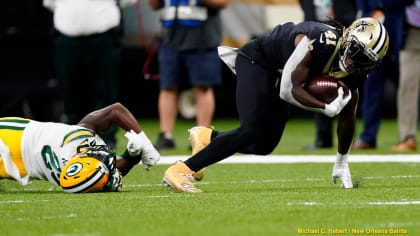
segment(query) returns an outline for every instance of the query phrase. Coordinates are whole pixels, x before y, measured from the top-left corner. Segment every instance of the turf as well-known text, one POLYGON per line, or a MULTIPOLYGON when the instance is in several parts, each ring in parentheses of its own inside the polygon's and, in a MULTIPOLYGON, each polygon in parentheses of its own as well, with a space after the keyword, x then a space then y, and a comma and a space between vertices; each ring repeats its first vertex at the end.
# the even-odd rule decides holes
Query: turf
MULTIPOLYGON (((218 164, 208 167, 205 179, 196 185, 205 191, 201 194, 180 194, 172 192, 160 184, 163 173, 168 165, 157 165, 147 172, 141 167, 135 167, 124 179, 124 190, 119 193, 67 194, 45 181, 37 181, 25 187, 19 186, 16 181, 0 180, 0 208, 3 216, 0 222, 0 235, 79 235, 83 236, 110 235, 306 235, 320 234, 331 235, 337 234, 352 235, 384 235, 395 234, 420 235, 420 184, 419 163, 351 163, 353 180, 357 188, 351 189, 343 189, 332 183, 330 178, 332 165, 327 163, 271 164, 218 164)), ((313 142, 313 121, 292 121, 288 124, 282 141, 274 154, 335 154, 335 148, 318 151, 302 151, 301 146, 313 142)), ((390 153, 388 148, 396 142, 396 130, 395 121, 384 121, 381 128, 379 149, 367 152, 374 154, 390 153)), ((166 155, 188 155, 187 129, 193 125, 190 121, 178 122, 176 133, 178 148, 173 151, 162 152, 164 159, 166 155)), ((153 141, 157 135, 157 122, 145 120, 140 123, 153 141)), ((236 121, 215 121, 215 126, 220 129, 228 129, 236 126, 236 121)), ((123 132, 120 131, 117 152, 124 148, 123 132)))
POLYGON ((201 194, 182 194, 174 193, 159 184, 161 176, 167 165, 158 165, 148 172, 136 167, 124 180, 125 186, 121 193, 67 194, 45 182, 37 181, 27 187, 23 188, 13 181, 1 181, 0 207, 3 217, 0 223, 1 235, 203 235, 298 235, 307 230, 324 230, 330 234, 337 234, 340 230, 350 235, 353 230, 387 231, 396 230, 413 235, 420 235, 420 220, 419 163, 353 163, 352 167, 354 179, 358 186, 354 189, 342 189, 332 183, 329 177, 331 168, 331 164, 219 164, 209 167, 205 179, 196 185, 206 191, 201 194))
MULTIPOLYGON (((303 146, 314 143, 316 131, 315 128, 315 123, 313 119, 292 119, 287 124, 282 138, 278 146, 273 152, 273 154, 307 154, 309 151, 302 150, 303 146)), ((395 119, 385 119, 382 120, 377 140, 377 149, 366 151, 356 151, 352 153, 377 154, 387 154, 392 153, 391 148, 394 145, 398 143, 398 133, 397 124, 395 119)), ((188 134, 187 130, 195 124, 191 121, 179 120, 175 126, 174 135, 177 149, 168 151, 162 151, 162 155, 188 155, 190 152, 189 148, 188 134)), ((148 136, 154 142, 156 141, 159 130, 159 123, 155 120, 149 120, 147 119, 139 121, 148 136)), ((219 130, 229 130, 238 127, 238 121, 230 119, 216 119, 212 125, 216 127, 219 130)), ((337 141, 335 137, 334 142, 335 147, 318 150, 313 150, 309 153, 316 154, 335 154, 336 150, 337 141)), ((357 135, 359 135, 362 129, 362 124, 359 119, 357 126, 357 135)), ((123 150, 125 143, 124 141, 119 143, 117 150, 123 150)), ((123 132, 120 132, 120 140, 123 140, 123 132)), ((420 136, 420 130, 417 135, 420 136)), ((337 127, 335 123, 333 127, 337 127)))

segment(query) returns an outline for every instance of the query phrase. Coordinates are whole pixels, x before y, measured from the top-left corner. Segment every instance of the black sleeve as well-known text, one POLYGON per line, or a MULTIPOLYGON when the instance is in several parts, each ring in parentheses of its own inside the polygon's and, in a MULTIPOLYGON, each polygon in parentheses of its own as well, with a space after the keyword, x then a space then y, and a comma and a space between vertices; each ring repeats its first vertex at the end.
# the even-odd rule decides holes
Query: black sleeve
POLYGON ((311 27, 311 30, 305 33, 311 42, 312 48, 311 52, 312 56, 311 74, 316 75, 321 75, 331 58, 335 56, 334 53, 339 38, 338 34, 336 30, 328 27, 329 26, 319 26, 317 27, 311 27))

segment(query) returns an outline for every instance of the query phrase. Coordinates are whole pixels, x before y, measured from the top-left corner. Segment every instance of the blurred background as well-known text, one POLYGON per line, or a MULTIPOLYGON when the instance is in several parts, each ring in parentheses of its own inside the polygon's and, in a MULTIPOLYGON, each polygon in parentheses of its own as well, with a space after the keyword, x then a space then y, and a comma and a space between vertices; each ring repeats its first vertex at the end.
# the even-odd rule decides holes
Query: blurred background
MULTIPOLYGON (((52 15, 42 4, 42 0, 22 0, 20 1, 7 1, 2 4, 0 18, 0 74, 1 88, 0 97, 2 102, 0 106, 0 116, 22 116, 40 120, 60 121, 62 108, 60 93, 58 92, 53 63, 53 42, 54 32, 52 22, 52 15)), ((160 30, 160 23, 157 13, 152 10, 145 0, 140 0, 137 4, 123 10, 123 20, 124 30, 122 64, 119 101, 127 106, 137 118, 158 118, 157 107, 159 88, 158 80, 159 76, 157 62, 158 38, 160 30)), ((299 4, 298 0, 233 0, 222 13, 224 39, 222 44, 230 46, 239 47, 250 39, 267 31, 278 24, 290 21, 295 22, 303 21, 303 13, 299 4)), ((215 88, 216 98, 216 105, 215 118, 222 118, 236 117, 235 99, 235 78, 228 68, 224 68, 222 85, 215 88)), ((383 116, 387 118, 394 118, 396 114, 395 101, 397 84, 391 79, 385 85, 386 92, 383 116)), ((190 93, 188 93, 189 86, 185 83, 185 92, 182 96, 180 107, 182 118, 192 119, 194 115, 188 108, 192 106, 190 93)), ((296 117, 312 117, 313 114, 296 108, 292 114, 296 117)))

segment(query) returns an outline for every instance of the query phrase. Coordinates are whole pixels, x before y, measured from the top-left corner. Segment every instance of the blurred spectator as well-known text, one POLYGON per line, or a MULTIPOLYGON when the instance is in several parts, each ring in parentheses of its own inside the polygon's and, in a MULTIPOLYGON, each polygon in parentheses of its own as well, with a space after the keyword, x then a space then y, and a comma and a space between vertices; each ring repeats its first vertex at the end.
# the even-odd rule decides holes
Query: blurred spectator
POLYGON ((390 78, 396 80, 399 76, 399 53, 401 46, 403 34, 403 23, 404 11, 407 1, 383 0, 357 0, 359 10, 362 16, 369 16, 377 19, 383 22, 388 31, 390 38, 389 50, 382 63, 371 72, 365 82, 362 97, 361 113, 363 121, 363 130, 359 137, 358 141, 354 143, 352 148, 357 150, 364 149, 375 149, 377 145, 377 135, 379 130, 382 113, 382 106, 384 86, 386 79, 390 78), (368 97, 368 99, 362 99, 368 97))
POLYGON ((11 116, 23 116, 43 121, 52 120, 56 121, 60 118, 61 112, 60 102, 58 94, 56 90, 56 82, 53 78, 53 63, 52 32, 51 15, 49 11, 42 7, 42 0, 23 0, 21 1, 6 1, 2 2, 0 17, 0 80, 2 90, 0 94, 0 98, 2 102, 0 105, 0 117, 11 116))
POLYGON ((222 77, 222 67, 220 59, 218 58, 217 47, 220 43, 222 39, 222 30, 220 14, 220 10, 228 5, 228 0, 201 0, 197 1, 177 0, 171 1, 153 0, 149 0, 149 3, 152 8, 159 11, 163 28, 161 45, 159 51, 160 85, 160 90, 158 106, 160 122, 160 133, 155 146, 158 150, 175 148, 175 143, 172 136, 178 112, 178 97, 179 87, 183 78, 181 77, 186 74, 193 89, 195 97, 196 117, 196 122, 198 126, 209 126, 212 120, 215 108, 215 102, 213 86, 221 83, 222 77))
POLYGON ((413 4, 406 8, 405 13, 406 11, 407 34, 405 40, 404 46, 400 52, 400 76, 397 101, 398 117, 398 126, 399 144, 392 147, 392 150, 402 152, 416 150, 417 146, 416 139, 417 133, 419 106, 418 106, 420 87, 420 35, 420 0, 416 0, 413 4))
MULTIPOLYGON (((328 0, 299 0, 301 7, 304 12, 304 21, 318 21, 322 22, 327 21, 332 18, 347 27, 356 19, 357 10, 355 0, 334 0, 336 1, 328 0)), ((315 113, 316 135, 315 142, 312 144, 304 147, 304 149, 309 149, 307 150, 322 148, 329 148, 333 146, 333 118, 328 117, 320 113, 315 113)))
POLYGON ((304 21, 316 21, 323 22, 327 21, 331 18, 333 17, 332 8, 332 0, 299 0, 299 2, 304 14, 304 21))
MULTIPOLYGON (((99 109, 116 102, 117 98, 120 75, 121 45, 122 28, 121 21, 121 8, 134 4, 138 0, 105 0, 97 1, 75 0, 68 1, 60 0, 43 0, 44 6, 50 9, 54 14, 54 27, 56 31, 54 50, 56 75, 63 94, 64 114, 64 123, 75 124, 91 111, 99 109)), ((114 125, 109 132, 100 134, 105 141, 112 146, 116 143, 115 134, 118 128, 114 125)))

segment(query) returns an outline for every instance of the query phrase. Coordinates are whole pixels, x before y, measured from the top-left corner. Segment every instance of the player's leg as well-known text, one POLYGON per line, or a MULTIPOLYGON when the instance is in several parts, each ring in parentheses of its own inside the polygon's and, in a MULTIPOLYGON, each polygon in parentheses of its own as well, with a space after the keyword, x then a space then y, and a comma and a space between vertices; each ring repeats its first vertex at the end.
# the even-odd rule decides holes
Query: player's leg
MULTIPOLYGON (((205 167, 220 161, 228 157, 241 150, 252 151, 245 149, 254 145, 261 144, 258 140, 262 137, 272 141, 264 147, 264 152, 271 150, 276 146, 281 134, 273 137, 263 137, 269 126, 262 124, 266 121, 272 122, 270 118, 276 107, 272 107, 272 101, 274 99, 276 76, 270 74, 262 67, 256 64, 252 63, 244 57, 238 56, 236 66, 238 74, 237 91, 237 103, 241 124, 239 128, 217 135, 211 140, 210 144, 195 155, 184 162, 178 162, 172 166, 165 172, 163 182, 169 186, 180 192, 201 192, 191 181, 192 174, 197 171, 205 167)), ((282 130, 283 125, 279 125, 277 128, 282 130)), ((287 117, 288 111, 283 114, 287 117)))
MULTIPOLYGON (((238 78, 236 96, 237 106, 241 125, 236 129, 226 132, 215 132, 210 144, 191 158, 185 162, 194 172, 202 168, 220 161, 232 155, 237 152, 263 152, 260 150, 252 150, 246 148, 259 143, 261 139, 268 139, 266 133, 273 134, 270 138, 274 140, 268 143, 274 148, 281 136, 270 129, 274 119, 272 115, 275 114, 274 117, 278 117, 277 108, 272 106, 280 101, 279 97, 274 95, 276 78, 259 65, 251 62, 243 56, 238 56, 236 62, 237 74, 238 78)), ((273 128, 280 129, 281 125, 273 128)))

